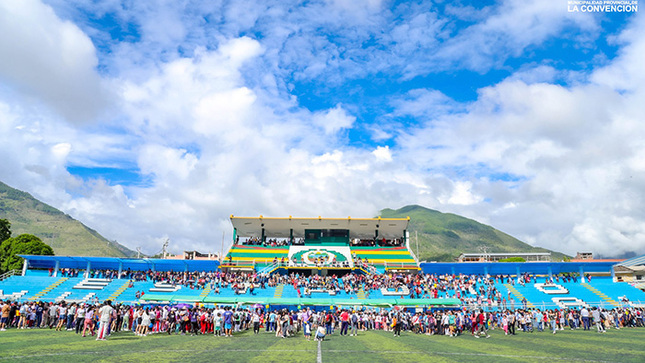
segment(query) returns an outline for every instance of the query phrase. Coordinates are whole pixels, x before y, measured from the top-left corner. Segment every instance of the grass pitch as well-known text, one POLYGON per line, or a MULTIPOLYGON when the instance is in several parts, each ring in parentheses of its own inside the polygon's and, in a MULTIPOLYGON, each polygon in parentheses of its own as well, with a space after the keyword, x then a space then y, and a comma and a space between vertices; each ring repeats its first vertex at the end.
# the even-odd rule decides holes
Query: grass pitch
POLYGON ((82 338, 71 332, 57 332, 49 330, 12 330, 0 333, 0 362, 167 362, 201 362, 205 361, 226 362, 318 362, 382 362, 512 362, 582 361, 593 362, 645 362, 645 352, 642 348, 645 329, 631 329, 611 330, 604 334, 599 334, 592 331, 560 331, 555 335, 548 333, 520 333, 516 336, 506 336, 498 330, 491 332, 491 339, 475 339, 470 334, 455 338, 443 336, 427 336, 404 332, 401 337, 394 337, 388 332, 360 332, 359 337, 341 337, 335 334, 322 343, 318 354, 318 343, 306 341, 301 335, 285 339, 276 338, 273 334, 262 332, 256 336, 251 331, 239 333, 232 338, 218 338, 211 336, 153 335, 146 337, 138 337, 129 332, 115 334, 107 341, 96 341, 90 337, 82 338))

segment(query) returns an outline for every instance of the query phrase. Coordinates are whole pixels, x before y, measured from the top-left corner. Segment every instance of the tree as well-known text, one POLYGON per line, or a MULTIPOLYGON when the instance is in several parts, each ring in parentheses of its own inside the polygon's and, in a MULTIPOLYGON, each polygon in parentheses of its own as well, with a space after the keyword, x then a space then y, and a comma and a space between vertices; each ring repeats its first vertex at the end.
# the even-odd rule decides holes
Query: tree
POLYGON ((511 257, 504 259, 500 259, 499 262, 525 262, 527 261, 523 258, 518 256, 516 257, 511 257))
POLYGON ((0 243, 10 238, 11 236, 11 231, 10 226, 11 228, 11 223, 6 219, 0 219, 0 243))
POLYGON ((4 273, 8 271, 21 268, 23 264, 23 258, 19 257, 18 254, 41 255, 54 255, 53 249, 39 238, 30 234, 21 234, 21 235, 7 239, 0 244, 0 271, 4 273))

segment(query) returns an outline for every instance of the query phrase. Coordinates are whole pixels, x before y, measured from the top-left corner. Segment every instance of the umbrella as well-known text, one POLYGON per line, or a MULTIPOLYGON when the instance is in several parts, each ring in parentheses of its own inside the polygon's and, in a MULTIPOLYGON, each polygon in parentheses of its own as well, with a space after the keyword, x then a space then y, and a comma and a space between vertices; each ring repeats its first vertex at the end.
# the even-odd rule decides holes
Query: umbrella
POLYGON ((179 304, 174 305, 174 307, 179 308, 177 309, 187 308, 191 308, 192 306, 191 304, 181 303, 179 304))
POLYGON ((257 303, 252 306, 254 309, 258 309, 258 308, 262 309, 264 306, 261 304, 257 303))

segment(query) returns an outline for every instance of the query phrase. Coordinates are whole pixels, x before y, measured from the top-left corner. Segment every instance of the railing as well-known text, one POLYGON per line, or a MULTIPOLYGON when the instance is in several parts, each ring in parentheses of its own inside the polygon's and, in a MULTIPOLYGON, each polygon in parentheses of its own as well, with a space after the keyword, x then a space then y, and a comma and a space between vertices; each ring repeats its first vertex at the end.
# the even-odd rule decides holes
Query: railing
POLYGON ((259 271, 258 274, 260 274, 267 273, 272 271, 280 265, 278 262, 274 262, 269 265, 268 265, 259 271))
POLYGON ((19 275, 21 275, 22 271, 17 269, 13 270, 11 270, 1 275, 0 276, 0 281, 3 281, 8 278, 12 276, 19 275))
POLYGON ((267 259, 263 261, 256 260, 256 263, 263 263, 268 265, 257 272, 260 273, 258 274, 271 272, 277 268, 284 267, 316 268, 361 268, 369 274, 378 274, 378 270, 376 268, 373 264, 360 264, 360 265, 350 262, 345 265, 344 263, 316 264, 311 264, 303 262, 294 262, 291 260, 283 262, 279 260, 277 262, 272 259, 267 259))
POLYGON ((409 243, 409 239, 408 238, 408 242, 405 244, 408 251, 413 258, 417 265, 417 266, 419 265, 419 261, 417 257, 413 252, 410 247, 409 243))
POLYGON ((410 262, 390 262, 384 261, 384 265, 386 270, 389 269, 399 269, 404 270, 417 269, 418 271, 418 265, 410 262))
POLYGON ((227 261, 226 260, 220 264, 223 267, 236 267, 241 268, 239 267, 248 268, 255 268, 255 264, 256 262, 252 260, 247 260, 227 261))

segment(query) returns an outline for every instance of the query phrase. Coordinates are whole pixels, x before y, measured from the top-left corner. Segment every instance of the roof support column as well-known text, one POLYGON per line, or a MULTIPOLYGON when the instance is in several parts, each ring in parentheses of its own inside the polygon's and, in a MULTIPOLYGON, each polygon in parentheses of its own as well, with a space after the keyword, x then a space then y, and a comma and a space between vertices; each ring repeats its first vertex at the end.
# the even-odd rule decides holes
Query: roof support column
POLYGON ((549 280, 553 281, 551 280, 553 280, 552 267, 550 266, 548 266, 548 274, 549 280))
POLYGON ((120 279, 121 277, 122 272, 123 268, 123 262, 121 261, 119 261, 118 275, 117 278, 120 279))
POLYGON ((488 270, 488 266, 484 266, 484 273, 487 278, 489 274, 488 270))
POLYGON ((85 275, 85 278, 89 278, 90 275, 91 263, 88 259, 87 264, 85 275))
POLYGON ((293 232, 293 228, 291 228, 290 231, 290 244, 293 244, 294 242, 293 232))
POLYGON ((451 274, 454 275, 455 275, 455 270, 454 266, 451 266, 451 274))
POLYGON ((265 238, 266 239, 265 231, 264 227, 262 227, 261 232, 261 243, 265 243, 266 242, 265 238))
POLYGON ((20 275, 25 276, 28 264, 28 260, 26 259, 24 259, 23 263, 22 274, 20 275))
POLYGON ((516 268, 517 283, 520 283, 521 279, 520 274, 520 268, 518 264, 516 268))
POLYGON ((583 266, 580 266, 579 271, 580 277, 580 281, 582 283, 580 284, 585 283, 584 270, 583 266))
POLYGON ((60 261, 58 260, 55 261, 55 266, 53 274, 53 277, 57 277, 60 266, 60 261))

